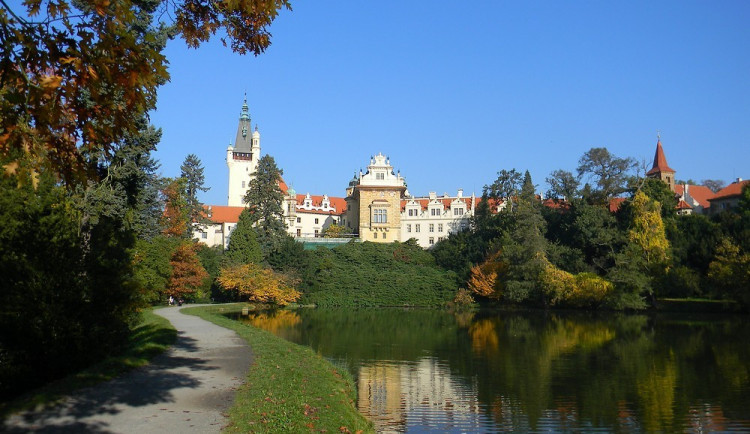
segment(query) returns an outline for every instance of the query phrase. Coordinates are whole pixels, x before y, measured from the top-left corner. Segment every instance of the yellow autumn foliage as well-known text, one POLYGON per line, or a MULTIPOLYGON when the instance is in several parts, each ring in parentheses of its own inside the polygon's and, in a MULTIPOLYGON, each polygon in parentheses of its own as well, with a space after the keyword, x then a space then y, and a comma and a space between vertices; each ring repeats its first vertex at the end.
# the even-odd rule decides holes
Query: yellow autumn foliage
POLYGON ((661 215, 661 205, 657 202, 648 198, 642 191, 638 191, 634 197, 632 202, 634 213, 632 227, 628 234, 628 239, 639 247, 647 264, 654 267, 665 267, 669 260, 669 242, 666 236, 664 224, 661 215))
POLYGON ((541 279, 544 293, 550 305, 556 305, 560 304, 575 307, 584 307, 595 306, 602 302, 607 295, 613 290, 613 284, 606 280, 592 273, 581 273, 574 275, 558 268, 549 263, 542 272, 541 279))
POLYGON ((222 269, 217 280, 225 290, 236 290, 240 294, 248 297, 248 301, 263 303, 272 303, 284 306, 301 298, 301 293, 294 289, 295 282, 286 276, 276 273, 272 270, 253 263, 240 265, 232 266, 222 269))

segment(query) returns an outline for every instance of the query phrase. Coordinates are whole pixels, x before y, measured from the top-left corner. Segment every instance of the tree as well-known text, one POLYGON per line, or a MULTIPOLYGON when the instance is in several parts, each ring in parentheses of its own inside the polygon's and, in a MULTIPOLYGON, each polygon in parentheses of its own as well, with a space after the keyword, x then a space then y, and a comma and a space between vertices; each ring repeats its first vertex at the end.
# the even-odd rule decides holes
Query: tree
POLYGON ((582 179, 588 179, 595 182, 597 189, 592 192, 591 200, 596 203, 606 204, 610 198, 615 197, 626 191, 630 172, 635 168, 636 164, 632 158, 619 158, 610 153, 606 148, 592 148, 579 159, 579 164, 577 170, 578 177, 582 179))
POLYGON ((165 207, 162 217, 162 224, 163 228, 162 232, 166 235, 176 237, 185 237, 190 227, 188 213, 187 202, 184 196, 184 187, 185 179, 182 178, 164 180, 166 184, 162 191, 162 195, 164 199, 165 207))
POLYGON ((510 234, 505 236, 502 241, 502 261, 508 264, 505 286, 505 298, 513 302, 540 301, 542 296, 540 277, 548 262, 546 254, 547 244, 545 237, 545 222, 541 214, 541 205, 534 192, 534 186, 527 170, 524 176, 524 181, 519 196, 516 215, 517 219, 516 226, 510 234))
POLYGON ((723 180, 709 179, 705 179, 701 181, 701 183, 715 193, 722 189, 726 185, 724 181, 723 180))
POLYGON ((206 219, 202 204, 198 198, 198 192, 205 192, 211 189, 208 187, 204 187, 204 169, 199 158, 194 154, 189 154, 186 158, 181 166, 181 178, 185 178, 185 198, 189 224, 187 230, 187 234, 188 238, 192 238, 192 223, 206 223, 206 219))
POLYGON ((231 233, 227 250, 224 256, 225 260, 228 264, 236 264, 259 263, 263 260, 260 245, 257 240, 257 234, 253 226, 253 219, 249 209, 244 209, 241 213, 237 224, 235 228, 231 233))
POLYGON ((268 154, 260 158, 253 180, 251 179, 245 199, 250 215, 252 224, 256 231, 264 259, 268 258, 271 253, 279 248, 286 234, 285 224, 283 220, 283 204, 284 196, 279 185, 283 173, 276 165, 274 158, 268 154))
POLYGON ((571 172, 563 170, 554 170, 546 180, 547 184, 548 182, 550 188, 547 192, 547 197, 552 198, 565 199, 569 201, 576 197, 579 186, 579 181, 571 172))
POLYGON ((518 195, 522 185, 522 175, 514 169, 508 170, 504 169, 498 172, 498 178, 490 185, 484 188, 486 196, 494 200, 507 200, 509 203, 508 210, 512 210, 514 198, 518 195))
POLYGON ((178 299, 192 295, 203 286, 204 280, 209 276, 201 264, 196 252, 196 246, 191 242, 182 242, 175 250, 170 261, 172 269, 172 275, 166 287, 167 294, 178 299))
POLYGON ((238 292, 241 296, 245 296, 249 301, 263 303, 272 303, 282 305, 286 305, 299 299, 301 295, 294 287, 296 283, 285 276, 277 273, 258 264, 251 263, 242 265, 235 265, 222 269, 218 281, 225 290, 238 292))
POLYGON ((323 230, 322 235, 325 238, 338 238, 342 237, 351 233, 351 230, 344 226, 339 225, 335 223, 333 223, 327 227, 323 230))
POLYGON ((677 197, 667 184, 659 179, 653 178, 646 178, 643 183, 640 189, 647 197, 657 202, 661 205, 661 214, 663 218, 667 218, 676 216, 676 208, 678 201, 677 197))
POLYGON ((708 275, 712 284, 718 289, 720 295, 737 301, 746 308, 750 306, 750 255, 735 244, 730 240, 724 237, 718 247, 715 260, 710 263, 708 275))
POLYGON ((134 273, 134 279, 139 289, 139 296, 144 303, 151 304, 159 303, 167 297, 166 288, 172 276, 172 266, 170 261, 177 247, 180 243, 179 239, 162 235, 157 235, 149 239, 138 239, 132 251, 132 257, 134 273))
POLYGON ((31 0, 24 3, 25 11, 13 11, 4 0, 0 9, 0 49, 2 53, 0 64, 0 154, 6 174, 30 174, 16 179, 36 182, 40 168, 44 167, 67 183, 78 183, 93 176, 87 155, 112 154, 112 145, 137 129, 137 119, 155 107, 157 88, 168 79, 166 59, 161 53, 168 36, 181 35, 190 47, 197 47, 222 28, 227 32, 222 41, 237 52, 260 54, 270 45, 270 34, 267 29, 283 8, 290 9, 289 0, 258 0, 250 2, 212 2, 205 0, 185 0, 174 2, 162 0, 82 0, 71 3, 63 0, 31 0), (159 22, 161 16, 176 17, 171 27, 159 22))

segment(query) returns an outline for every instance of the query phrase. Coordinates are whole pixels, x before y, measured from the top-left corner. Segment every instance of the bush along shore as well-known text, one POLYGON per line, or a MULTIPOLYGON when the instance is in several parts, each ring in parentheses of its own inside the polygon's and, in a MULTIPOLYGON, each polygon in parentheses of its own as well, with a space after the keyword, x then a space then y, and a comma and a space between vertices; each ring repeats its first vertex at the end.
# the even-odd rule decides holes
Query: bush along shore
POLYGON ((226 432, 306 432, 310 431, 333 432, 374 432, 371 423, 356 410, 356 389, 352 378, 348 372, 343 372, 307 347, 294 344, 264 331, 228 318, 225 314, 241 312, 243 304, 187 308, 182 313, 192 314, 226 328, 236 331, 252 347, 253 359, 245 384, 238 390, 233 407, 229 411, 230 420, 226 432))

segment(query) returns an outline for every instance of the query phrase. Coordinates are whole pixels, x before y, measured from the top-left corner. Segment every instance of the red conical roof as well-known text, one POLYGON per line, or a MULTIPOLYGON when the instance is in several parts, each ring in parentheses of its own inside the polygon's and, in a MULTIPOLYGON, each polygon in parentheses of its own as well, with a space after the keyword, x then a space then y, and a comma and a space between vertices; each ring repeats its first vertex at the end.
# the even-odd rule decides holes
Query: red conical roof
POLYGON ((654 160, 653 166, 646 174, 646 176, 662 172, 670 172, 674 173, 676 171, 668 166, 660 140, 658 140, 654 160))

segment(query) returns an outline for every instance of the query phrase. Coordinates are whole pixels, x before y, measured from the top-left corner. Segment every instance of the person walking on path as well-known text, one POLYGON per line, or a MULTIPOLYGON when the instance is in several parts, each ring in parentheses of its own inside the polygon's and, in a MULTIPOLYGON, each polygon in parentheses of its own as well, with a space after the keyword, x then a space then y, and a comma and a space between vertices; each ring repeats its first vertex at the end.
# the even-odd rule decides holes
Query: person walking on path
POLYGON ((232 404, 236 389, 244 380, 252 360, 251 348, 234 332, 203 320, 195 316, 182 314, 179 309, 157 309, 156 313, 168 319, 177 330, 178 336, 174 346, 145 366, 112 380, 89 388, 81 389, 54 406, 37 411, 28 411, 13 415, 0 423, 0 432, 106 433, 138 433, 176 432, 217 433, 227 424, 225 413, 232 404))

